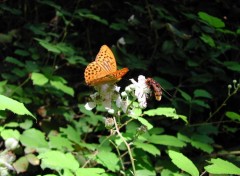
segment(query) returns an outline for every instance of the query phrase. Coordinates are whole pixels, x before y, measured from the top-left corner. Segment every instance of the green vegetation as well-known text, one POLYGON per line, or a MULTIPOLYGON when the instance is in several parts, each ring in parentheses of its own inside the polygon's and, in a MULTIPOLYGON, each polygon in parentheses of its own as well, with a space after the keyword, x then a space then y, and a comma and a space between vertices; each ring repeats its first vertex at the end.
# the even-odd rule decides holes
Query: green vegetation
POLYGON ((136 176, 175 175, 184 176, 189 175, 193 176, 214 174, 227 175, 240 175, 240 141, 239 137, 240 109, 239 81, 240 65, 240 26, 239 21, 240 3, 233 1, 158 1, 91 1, 87 0, 61 1, 46 0, 26 1, 16 1, 6 0, 0 2, 0 105, 0 134, 1 138, 0 163, 0 175, 83 176, 111 176, 115 175, 136 176), (100 47, 105 44, 109 46, 116 57, 118 68, 128 67, 129 71, 117 85, 120 89, 112 85, 102 86, 95 89, 86 85, 84 79, 84 71, 87 65, 95 59, 100 47), (155 100, 153 87, 143 86, 147 77, 153 78, 164 89, 161 101, 155 100))

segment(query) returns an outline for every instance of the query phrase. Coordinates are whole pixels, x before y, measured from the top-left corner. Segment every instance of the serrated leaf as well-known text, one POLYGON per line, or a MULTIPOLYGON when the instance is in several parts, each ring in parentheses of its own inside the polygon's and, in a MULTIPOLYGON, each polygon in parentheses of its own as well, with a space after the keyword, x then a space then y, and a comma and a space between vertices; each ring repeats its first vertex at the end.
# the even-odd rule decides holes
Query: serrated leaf
POLYGON ((149 130, 153 128, 153 125, 151 124, 145 119, 141 117, 137 117, 137 120, 140 122, 142 122, 140 123, 147 127, 148 131, 149 130))
POLYGON ((72 143, 66 138, 62 137, 59 135, 57 136, 49 136, 49 146, 52 148, 60 150, 65 150, 67 149, 69 151, 73 151, 72 143))
POLYGON ((163 116, 169 117, 173 119, 179 119, 179 118, 185 121, 186 123, 187 121, 187 117, 182 115, 178 115, 176 112, 175 108, 165 108, 161 107, 156 109, 151 109, 146 111, 145 110, 143 114, 150 116, 165 115, 163 116))
POLYGON ((33 85, 37 85, 42 86, 48 82, 49 81, 47 77, 44 77, 46 76, 40 73, 32 73, 31 76, 32 82, 33 80, 33 85))
POLYGON ((12 111, 12 112, 17 114, 20 115, 27 115, 31 116, 35 118, 31 112, 29 112, 23 104, 24 103, 21 103, 17 101, 2 95, 0 95, 0 110, 7 110, 5 109, 12 111))
POLYGON ((120 168, 119 163, 119 159, 116 154, 108 151, 100 151, 97 155, 97 162, 108 168, 110 170, 114 172, 117 171, 119 171, 120 168))
POLYGON ((231 119, 236 121, 240 121, 240 114, 236 113, 237 112, 227 111, 225 114, 227 117, 231 119))
POLYGON ((60 81, 50 81, 50 84, 57 89, 60 90, 65 93, 72 96, 74 95, 74 91, 73 88, 72 88, 68 86, 67 86, 60 81))
POLYGON ((205 152, 210 154, 213 150, 213 147, 210 145, 209 144, 198 141, 196 141, 192 140, 191 143, 192 146, 205 152))
POLYGON ((102 173, 105 173, 105 170, 101 168, 78 168, 76 172, 76 175, 79 176, 101 176, 102 173))
POLYGON ((152 136, 148 138, 148 141, 151 143, 155 144, 159 144, 168 146, 183 147, 186 145, 185 143, 181 141, 177 138, 175 136, 167 135, 152 135, 152 136))
POLYGON ((206 22, 211 26, 217 28, 221 28, 225 27, 225 23, 220 19, 216 17, 210 15, 204 12, 199 12, 198 15, 202 20, 206 22))
POLYGON ((158 155, 160 155, 160 150, 158 148, 151 144, 140 142, 141 141, 136 141, 135 143, 134 141, 134 146, 135 144, 136 148, 139 148, 155 156, 158 155))
POLYGON ((174 164, 180 169, 188 173, 193 176, 199 176, 199 172, 197 168, 190 159, 189 159, 181 153, 171 150, 168 151, 169 156, 174 164))
POLYGON ((81 134, 76 131, 72 126, 68 125, 67 124, 67 128, 60 128, 60 132, 61 132, 66 135, 68 139, 76 143, 77 143, 81 142, 79 141, 80 137, 81 134))
POLYGON ((192 100, 191 96, 187 93, 179 89, 178 90, 183 98, 187 101, 190 102, 192 100))
POLYGON ((210 164, 211 162, 211 165, 204 167, 206 171, 212 174, 234 174, 239 175, 240 173, 240 168, 235 165, 232 163, 228 161, 220 159, 221 158, 216 158, 218 159, 211 159, 210 164))
POLYGON ((37 149, 40 148, 48 148, 48 144, 46 140, 45 141, 45 137, 44 133, 38 130, 32 128, 32 129, 25 130, 21 136, 20 137, 20 141, 24 146, 37 149))
POLYGON ((212 95, 207 91, 202 89, 198 89, 194 91, 194 97, 200 97, 207 98, 211 99, 212 97, 212 95))
POLYGON ((41 158, 41 168, 43 169, 48 168, 59 171, 59 170, 64 169, 69 169, 73 171, 75 171, 79 168, 79 164, 78 162, 71 153, 66 153, 66 154, 59 151, 47 151, 47 152, 39 154, 38 157, 40 160, 41 158))

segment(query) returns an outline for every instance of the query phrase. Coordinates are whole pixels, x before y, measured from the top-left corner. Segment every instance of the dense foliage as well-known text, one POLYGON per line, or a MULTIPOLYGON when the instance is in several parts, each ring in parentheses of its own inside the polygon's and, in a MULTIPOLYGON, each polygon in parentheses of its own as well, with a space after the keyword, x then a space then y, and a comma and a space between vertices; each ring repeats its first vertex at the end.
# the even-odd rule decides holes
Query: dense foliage
POLYGON ((0 2, 0 63, 0 131, 1 136, 0 175, 62 175, 66 176, 79 175, 103 176, 112 175, 202 175, 215 174, 240 175, 240 141, 239 137, 240 107, 239 87, 240 59, 240 29, 239 25, 240 5, 238 1, 168 1, 92 1, 88 0, 64 1, 43 0, 31 1, 16 1, 6 0, 0 2), (147 98, 147 107, 142 107, 133 94, 131 100, 132 116, 125 111, 120 113, 107 111, 102 105, 90 110, 83 106, 91 100, 90 96, 96 91, 84 83, 84 70, 88 64, 94 60, 99 48, 104 44, 108 45, 113 51, 119 67, 129 67, 129 72, 117 85, 121 87, 119 94, 131 83, 130 78, 137 80, 139 75, 150 77, 159 82, 165 91, 161 101, 155 101, 154 96, 147 98))

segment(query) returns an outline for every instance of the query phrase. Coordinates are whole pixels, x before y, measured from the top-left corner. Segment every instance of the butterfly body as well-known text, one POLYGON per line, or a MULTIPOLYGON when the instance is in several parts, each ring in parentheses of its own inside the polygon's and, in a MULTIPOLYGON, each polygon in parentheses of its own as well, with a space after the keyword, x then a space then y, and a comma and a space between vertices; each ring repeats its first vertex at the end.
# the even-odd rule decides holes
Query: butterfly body
POLYGON ((128 72, 128 68, 125 68, 118 70, 117 69, 116 61, 114 56, 111 50, 105 45, 103 45, 100 49, 100 50, 96 57, 95 61, 91 62, 86 68, 84 74, 86 84, 90 86, 95 86, 107 83, 114 83, 118 81, 128 72))

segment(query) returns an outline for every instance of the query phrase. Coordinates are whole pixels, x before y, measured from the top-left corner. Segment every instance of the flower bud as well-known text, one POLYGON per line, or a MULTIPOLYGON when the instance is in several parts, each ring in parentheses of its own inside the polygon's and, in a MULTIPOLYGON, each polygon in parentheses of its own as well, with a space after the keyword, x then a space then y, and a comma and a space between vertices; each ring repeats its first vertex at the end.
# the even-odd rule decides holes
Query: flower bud
POLYGON ((107 129, 111 129, 114 125, 114 121, 113 118, 106 118, 105 121, 105 126, 107 129))

